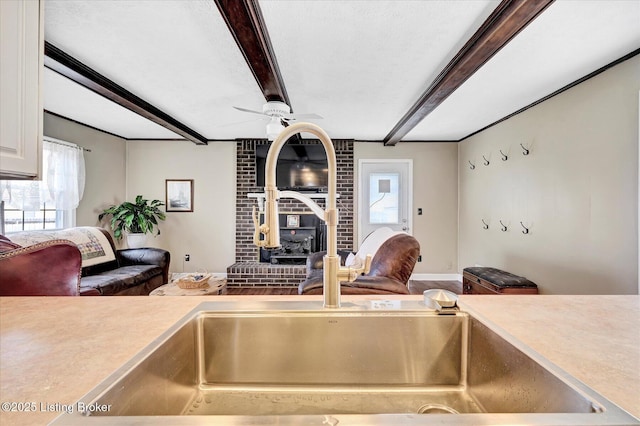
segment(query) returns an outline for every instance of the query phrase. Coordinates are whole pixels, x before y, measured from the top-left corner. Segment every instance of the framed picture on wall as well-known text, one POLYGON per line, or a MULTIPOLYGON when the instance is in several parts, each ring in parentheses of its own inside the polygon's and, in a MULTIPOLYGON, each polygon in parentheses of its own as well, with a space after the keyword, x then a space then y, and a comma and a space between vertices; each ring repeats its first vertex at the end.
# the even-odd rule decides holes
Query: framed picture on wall
POLYGON ((298 215, 287 215, 287 227, 299 227, 300 225, 300 216, 298 215))
POLYGON ((194 190, 194 179, 166 179, 166 201, 165 206, 167 212, 193 212, 194 190))

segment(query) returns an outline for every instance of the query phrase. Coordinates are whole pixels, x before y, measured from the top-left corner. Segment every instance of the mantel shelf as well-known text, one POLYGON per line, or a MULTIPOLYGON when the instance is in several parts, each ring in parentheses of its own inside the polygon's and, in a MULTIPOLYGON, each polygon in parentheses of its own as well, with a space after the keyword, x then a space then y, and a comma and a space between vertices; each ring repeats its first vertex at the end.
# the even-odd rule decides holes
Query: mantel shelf
MULTIPOLYGON (((310 198, 323 199, 326 201, 328 197, 328 193, 323 193, 311 192, 309 193, 301 193, 304 195, 310 198)), ((248 193, 247 196, 249 198, 255 198, 259 200, 260 201, 264 200, 265 196, 265 193, 248 193)), ((340 198, 340 194, 336 194, 336 198, 340 198)))

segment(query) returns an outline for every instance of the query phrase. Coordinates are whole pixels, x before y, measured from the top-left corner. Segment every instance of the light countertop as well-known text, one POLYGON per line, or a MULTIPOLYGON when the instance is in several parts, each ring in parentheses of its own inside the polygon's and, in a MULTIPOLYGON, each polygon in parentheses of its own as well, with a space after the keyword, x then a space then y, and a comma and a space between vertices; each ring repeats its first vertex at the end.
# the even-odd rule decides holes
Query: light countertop
MULTIPOLYGON (((0 424, 45 424, 57 417, 56 405, 69 405, 74 403, 201 302, 225 300, 237 301, 249 297, 253 300, 299 300, 299 296, 196 296, 188 297, 0 297, 0 402, 35 403, 35 412, 0 412, 0 424)), ((482 320, 501 328, 572 375, 634 415, 640 418, 640 296, 548 296, 544 295, 474 296, 460 296, 460 305, 482 320)), ((421 300, 421 296, 343 296, 341 300, 404 299, 421 300)), ((321 305, 321 296, 304 296, 306 300, 317 300, 321 305)))

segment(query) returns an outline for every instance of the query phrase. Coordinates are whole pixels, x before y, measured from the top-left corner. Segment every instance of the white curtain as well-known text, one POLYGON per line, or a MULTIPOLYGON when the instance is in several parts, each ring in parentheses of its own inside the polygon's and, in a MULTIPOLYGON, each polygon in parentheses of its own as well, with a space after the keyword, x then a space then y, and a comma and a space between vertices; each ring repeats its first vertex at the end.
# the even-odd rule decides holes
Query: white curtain
POLYGON ((24 181, 16 180, 0 181, 0 191, 6 208, 14 208, 22 210, 39 210, 44 202, 48 208, 54 208, 58 210, 69 210, 76 209, 83 195, 85 182, 85 165, 82 147, 64 142, 43 140, 43 172, 41 181, 24 181))

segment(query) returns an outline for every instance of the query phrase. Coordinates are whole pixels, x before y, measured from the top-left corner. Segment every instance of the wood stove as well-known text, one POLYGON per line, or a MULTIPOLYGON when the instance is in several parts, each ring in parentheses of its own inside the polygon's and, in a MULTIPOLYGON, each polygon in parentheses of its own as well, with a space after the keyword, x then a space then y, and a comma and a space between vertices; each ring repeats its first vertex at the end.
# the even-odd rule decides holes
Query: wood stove
MULTIPOLYGON (((309 254, 319 251, 326 250, 325 224, 314 216, 310 214, 300 215, 300 226, 296 227, 280 226, 280 242, 281 246, 277 249, 260 248, 260 262, 266 262, 274 264, 304 265, 309 254)), ((286 223, 286 218, 287 214, 281 214, 281 225, 286 223)))
POLYGON ((270 252, 270 261, 272 264, 285 263, 305 263, 308 255, 316 251, 316 227, 300 227, 296 228, 280 228, 280 239, 281 247, 270 252))

